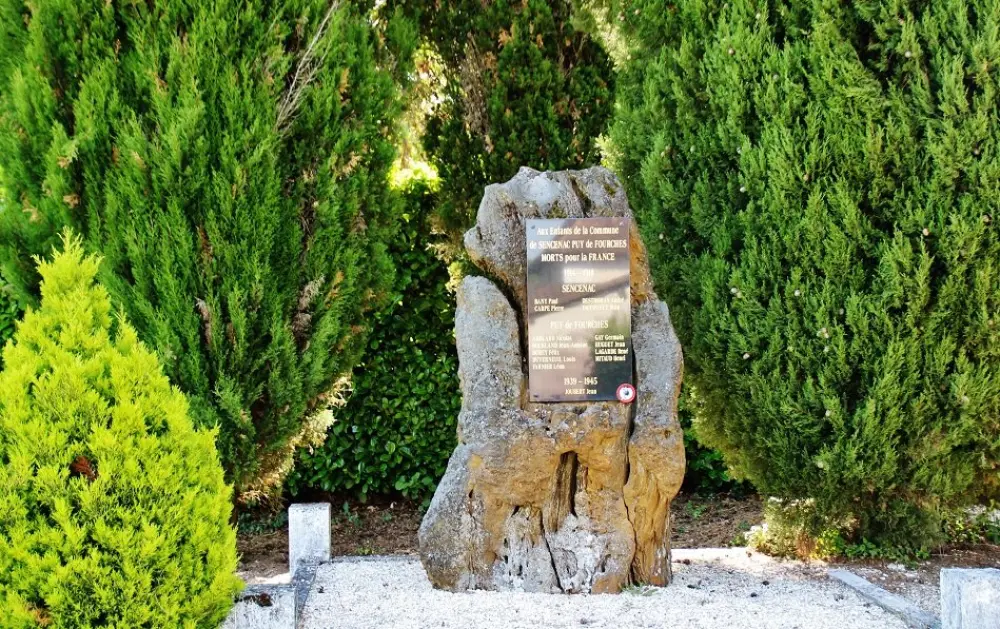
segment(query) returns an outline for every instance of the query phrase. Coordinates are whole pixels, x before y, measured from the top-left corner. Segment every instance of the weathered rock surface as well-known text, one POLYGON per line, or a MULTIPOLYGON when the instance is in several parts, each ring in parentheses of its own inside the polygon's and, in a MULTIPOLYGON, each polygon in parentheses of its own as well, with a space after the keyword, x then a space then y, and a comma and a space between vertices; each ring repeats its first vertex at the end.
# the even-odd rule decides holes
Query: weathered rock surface
POLYGON ((942 629, 994 629, 1000 625, 1000 569, 989 568, 983 569, 969 569, 954 568, 940 570, 942 629))
POLYGON ((418 533, 422 560, 434 586, 451 590, 482 589, 539 592, 615 592, 632 582, 663 585, 670 581, 669 504, 679 489, 684 473, 684 448, 675 408, 682 377, 682 353, 665 304, 657 300, 651 284, 645 251, 634 225, 631 240, 632 321, 637 399, 631 406, 615 402, 529 403, 523 349, 526 335, 521 316, 526 298, 525 219, 632 215, 618 179, 601 167, 584 171, 543 173, 524 168, 507 184, 487 186, 475 225, 465 236, 465 245, 474 261, 500 284, 483 277, 467 277, 459 287, 456 333, 463 401, 458 423, 458 444, 418 533))

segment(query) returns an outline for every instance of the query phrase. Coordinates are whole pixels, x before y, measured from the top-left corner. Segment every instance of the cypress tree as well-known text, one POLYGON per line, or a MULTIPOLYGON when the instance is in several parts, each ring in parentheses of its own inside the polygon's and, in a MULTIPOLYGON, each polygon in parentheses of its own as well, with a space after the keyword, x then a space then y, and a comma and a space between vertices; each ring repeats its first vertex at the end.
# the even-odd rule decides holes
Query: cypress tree
POLYGON ((604 130, 612 108, 613 78, 610 61, 596 41, 585 31, 576 27, 571 0, 499 0, 485 4, 477 0, 444 0, 435 3, 407 0, 389 2, 418 17, 423 39, 437 52, 442 63, 446 86, 427 122, 422 144, 441 179, 438 214, 447 230, 461 232, 472 224, 485 185, 510 179, 522 165, 542 170, 586 167, 598 161, 597 138, 604 130))
POLYGON ((698 434, 723 452, 729 465, 763 491, 793 505, 812 534, 825 531, 896 546, 928 544, 939 538, 943 512, 1000 493, 1000 248, 996 223, 1000 192, 998 92, 1000 4, 984 0, 830 2, 727 0, 639 0, 610 7, 608 22, 626 57, 612 134, 613 164, 624 180, 650 246, 656 277, 685 345, 689 388, 699 409, 698 434))
POLYGON ((103 281, 135 326, 139 336, 159 353, 168 376, 190 396, 193 417, 200 426, 219 426, 218 445, 230 480, 244 498, 273 491, 290 464, 294 445, 322 437, 325 398, 337 376, 351 369, 364 345, 365 315, 390 284, 393 273, 385 247, 394 232, 396 202, 386 186, 400 101, 395 79, 404 76, 414 37, 406 22, 391 16, 373 25, 369 7, 359 3, 318 0, 171 0, 153 3, 94 0, 0 1, 0 170, 10 207, 0 214, 0 271, 24 303, 36 301, 38 279, 30 256, 50 249, 59 231, 68 224, 83 235, 87 247, 104 254, 103 281))

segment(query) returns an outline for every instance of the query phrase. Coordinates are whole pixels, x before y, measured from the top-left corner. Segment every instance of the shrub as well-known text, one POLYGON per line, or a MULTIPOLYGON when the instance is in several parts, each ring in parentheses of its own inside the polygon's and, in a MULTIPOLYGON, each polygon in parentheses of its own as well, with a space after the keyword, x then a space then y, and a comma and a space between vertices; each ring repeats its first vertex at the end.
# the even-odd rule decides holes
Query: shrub
POLYGON ((82 234, 87 248, 103 253, 102 281, 125 310, 141 338, 159 353, 168 376, 189 395, 196 424, 219 427, 218 444, 228 478, 244 499, 278 487, 297 444, 321 437, 326 395, 335 381, 355 364, 365 343, 367 312, 390 286, 393 271, 384 244, 395 234, 396 203, 386 185, 394 155, 393 136, 401 99, 392 78, 404 75, 416 35, 405 21, 389 16, 374 29, 367 9, 357 3, 314 0, 125 3, 0 1, 0 167, 8 197, 20 206, 0 213, 0 271, 27 304, 36 299, 37 278, 29 257, 49 248, 65 224, 82 234))
POLYGON ((678 413, 684 436, 686 467, 682 491, 686 493, 708 494, 730 492, 741 493, 747 488, 731 477, 722 455, 719 451, 704 446, 697 438, 690 413, 681 408, 678 413))
MULTIPOLYGON (((0 275, 0 370, 3 366, 2 355, 2 349, 6 342, 14 333, 15 322, 19 316, 19 309, 13 298, 13 292, 0 275)), ((5 200, 0 190, 0 214, 5 210, 5 200)))
POLYGON ((107 291, 94 284, 98 259, 84 256, 80 242, 67 239, 64 252, 41 266, 41 308, 27 313, 12 342, 4 350, 6 369, 0 373, 0 593, 0 623, 5 627, 218 627, 239 588, 234 530, 229 526, 231 489, 225 484, 212 433, 193 430, 185 397, 168 383, 154 355, 138 341, 134 330, 121 318, 113 318, 107 291))
MULTIPOLYGON (((19 310, 11 297, 4 291, 4 287, 0 284, 0 349, 13 334, 16 321, 19 315, 19 310)), ((0 368, 3 364, 2 359, 0 359, 0 368)))
POLYGON ((611 161, 623 178, 649 245, 658 287, 669 305, 683 343, 689 378, 704 405, 695 421, 699 437, 723 452, 729 465, 763 492, 797 504, 810 534, 836 529, 849 541, 904 547, 922 546, 940 538, 944 513, 1000 491, 1000 333, 1000 251, 996 223, 1000 191, 997 62, 999 16, 996 3, 981 1, 904 4, 885 2, 842 3, 639 0, 611 9, 615 32, 630 46, 619 84, 617 115, 611 134, 611 161))
POLYGON ((339 411, 322 448, 303 452, 289 480, 293 495, 308 489, 350 493, 366 498, 369 494, 398 492, 413 499, 429 498, 443 473, 456 442, 456 422, 461 403, 454 338, 454 297, 447 289, 449 272, 430 245, 434 238, 428 220, 435 201, 426 181, 416 180, 406 192, 406 210, 401 234, 389 249, 397 272, 391 303, 373 316, 373 328, 365 358, 353 375, 354 392, 339 411))
POLYGON ((574 27, 571 0, 501 0, 485 3, 475 0, 447 0, 433 5, 419 0, 396 0, 390 3, 418 16, 424 39, 437 49, 447 81, 442 100, 427 122, 423 144, 441 178, 438 214, 450 232, 462 231, 472 225, 485 185, 510 179, 522 165, 542 170, 586 167, 597 161, 596 139, 605 127, 611 108, 613 84, 610 61, 590 35, 574 27))

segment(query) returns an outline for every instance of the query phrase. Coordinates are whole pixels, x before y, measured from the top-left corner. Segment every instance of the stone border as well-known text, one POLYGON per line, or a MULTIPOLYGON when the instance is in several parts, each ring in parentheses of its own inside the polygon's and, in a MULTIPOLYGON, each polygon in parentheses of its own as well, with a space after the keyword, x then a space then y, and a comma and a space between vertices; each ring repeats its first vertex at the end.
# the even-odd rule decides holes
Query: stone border
POLYGON ((345 555, 332 558, 329 563, 359 563, 378 562, 395 561, 404 562, 411 561, 419 563, 420 559, 419 555, 393 554, 395 555, 345 555))
POLYGON ((260 584, 246 587, 237 598, 233 608, 220 629, 292 629, 298 625, 319 567, 330 561, 330 503, 290 504, 289 511, 289 548, 291 584, 260 584))
POLYGON ((1000 626, 1000 570, 993 568, 944 568, 940 574, 940 582, 942 617, 944 629, 994 629, 1000 626))
POLYGON ((862 597, 901 619, 910 627, 914 629, 940 629, 941 623, 937 616, 923 610, 906 599, 873 584, 867 580, 847 570, 839 569, 831 569, 827 572, 829 577, 847 586, 856 592, 862 597))
POLYGON ((306 562, 301 562, 293 577, 292 587, 294 588, 295 596, 295 625, 297 628, 301 615, 303 609, 304 609, 318 570, 322 563, 306 562))

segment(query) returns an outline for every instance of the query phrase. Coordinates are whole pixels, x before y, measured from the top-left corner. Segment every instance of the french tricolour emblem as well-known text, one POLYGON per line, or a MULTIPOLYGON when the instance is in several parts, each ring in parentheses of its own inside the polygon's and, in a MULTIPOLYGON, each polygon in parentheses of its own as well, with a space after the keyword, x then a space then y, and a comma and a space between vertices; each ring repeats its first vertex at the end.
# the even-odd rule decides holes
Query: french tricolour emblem
POLYGON ((616 392, 617 400, 623 403, 628 404, 634 401, 636 394, 635 386, 626 383, 619 386, 616 392))

